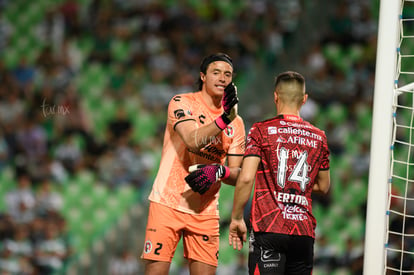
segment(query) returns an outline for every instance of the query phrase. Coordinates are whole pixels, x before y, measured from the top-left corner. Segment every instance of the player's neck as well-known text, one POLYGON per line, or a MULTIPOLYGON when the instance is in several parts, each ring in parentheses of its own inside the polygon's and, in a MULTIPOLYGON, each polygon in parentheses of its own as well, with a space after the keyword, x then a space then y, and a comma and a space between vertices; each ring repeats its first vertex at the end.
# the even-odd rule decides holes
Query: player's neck
POLYGON ((201 93, 203 100, 207 105, 210 109, 220 109, 221 107, 221 105, 222 97, 208 94, 208 92, 204 90, 202 90, 201 93))
POLYGON ((277 115, 281 115, 290 116, 288 115, 300 117, 300 111, 298 109, 286 108, 280 108, 280 111, 278 108, 277 113, 277 115))
POLYGON ((278 105, 279 108, 277 108, 277 116, 281 116, 287 119, 296 120, 301 120, 300 115, 300 110, 296 108, 293 108, 287 105, 278 105))
POLYGON ((204 104, 210 111, 214 113, 221 112, 221 110, 222 104, 221 106, 222 97, 215 97, 210 95, 205 91, 202 90, 201 93, 201 99, 204 103, 204 104))

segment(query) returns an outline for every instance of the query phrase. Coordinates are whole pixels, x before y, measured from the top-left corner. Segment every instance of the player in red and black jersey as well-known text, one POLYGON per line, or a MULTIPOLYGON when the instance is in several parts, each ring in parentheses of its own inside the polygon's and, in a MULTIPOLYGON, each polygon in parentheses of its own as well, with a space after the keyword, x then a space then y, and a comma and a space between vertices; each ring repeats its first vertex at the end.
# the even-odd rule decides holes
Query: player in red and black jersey
POLYGON ((255 123, 251 129, 247 138, 247 145, 240 174, 236 185, 229 239, 229 243, 236 249, 241 249, 247 237, 247 229, 243 217, 243 210, 250 197, 253 184, 254 190, 250 219, 252 227, 250 236, 249 269, 249 274, 311 274, 313 266, 313 255, 316 221, 312 213, 312 192, 318 192, 327 193, 330 186, 329 163, 329 151, 325 133, 300 117, 300 108, 308 100, 305 91, 305 79, 299 73, 287 71, 277 76, 275 84, 274 99, 277 110, 277 116, 271 119, 255 123))

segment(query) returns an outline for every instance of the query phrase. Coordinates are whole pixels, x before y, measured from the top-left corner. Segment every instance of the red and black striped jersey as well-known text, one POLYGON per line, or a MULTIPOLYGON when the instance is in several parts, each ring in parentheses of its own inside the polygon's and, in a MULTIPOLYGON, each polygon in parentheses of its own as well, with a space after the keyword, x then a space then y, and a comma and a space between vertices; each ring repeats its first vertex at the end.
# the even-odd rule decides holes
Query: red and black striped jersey
POLYGON ((311 195, 313 186, 319 170, 329 170, 329 151, 325 132, 296 116, 288 115, 280 115, 276 117, 253 124, 247 138, 245 157, 256 156, 261 159, 256 176, 251 215, 251 223, 255 232, 268 232, 315 237, 316 220, 312 213, 312 202, 311 195))

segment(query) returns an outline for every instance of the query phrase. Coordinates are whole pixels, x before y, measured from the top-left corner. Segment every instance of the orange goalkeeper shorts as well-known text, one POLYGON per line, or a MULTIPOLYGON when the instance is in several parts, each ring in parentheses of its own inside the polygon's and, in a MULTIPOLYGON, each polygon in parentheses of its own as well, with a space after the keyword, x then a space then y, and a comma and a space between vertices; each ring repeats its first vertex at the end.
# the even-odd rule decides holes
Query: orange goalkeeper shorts
POLYGON ((149 208, 149 212, 146 230, 145 242, 141 258, 148 260, 171 262, 181 237, 183 237, 184 258, 190 259, 211 265, 217 266, 218 262, 219 240, 219 218, 216 216, 208 216, 188 214, 171 208, 158 203, 150 202, 149 208))

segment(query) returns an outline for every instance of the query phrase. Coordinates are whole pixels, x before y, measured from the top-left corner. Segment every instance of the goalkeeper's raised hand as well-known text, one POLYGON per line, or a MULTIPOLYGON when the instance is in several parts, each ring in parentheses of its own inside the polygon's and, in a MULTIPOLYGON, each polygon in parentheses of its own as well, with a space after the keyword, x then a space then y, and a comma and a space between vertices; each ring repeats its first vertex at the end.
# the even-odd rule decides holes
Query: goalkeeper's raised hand
POLYGON ((237 117, 237 104, 239 100, 237 96, 237 87, 233 84, 235 83, 231 83, 226 86, 226 87, 224 91, 223 99, 222 100, 222 104, 224 111, 222 115, 215 120, 217 126, 222 130, 224 130, 227 126, 229 124, 237 117))
POLYGON ((209 190, 211 186, 220 180, 227 178, 230 174, 230 170, 228 167, 218 164, 206 165, 202 164, 198 164, 189 167, 190 174, 184 178, 186 182, 187 182, 194 192, 199 192, 197 193, 204 194, 208 190, 209 190))

